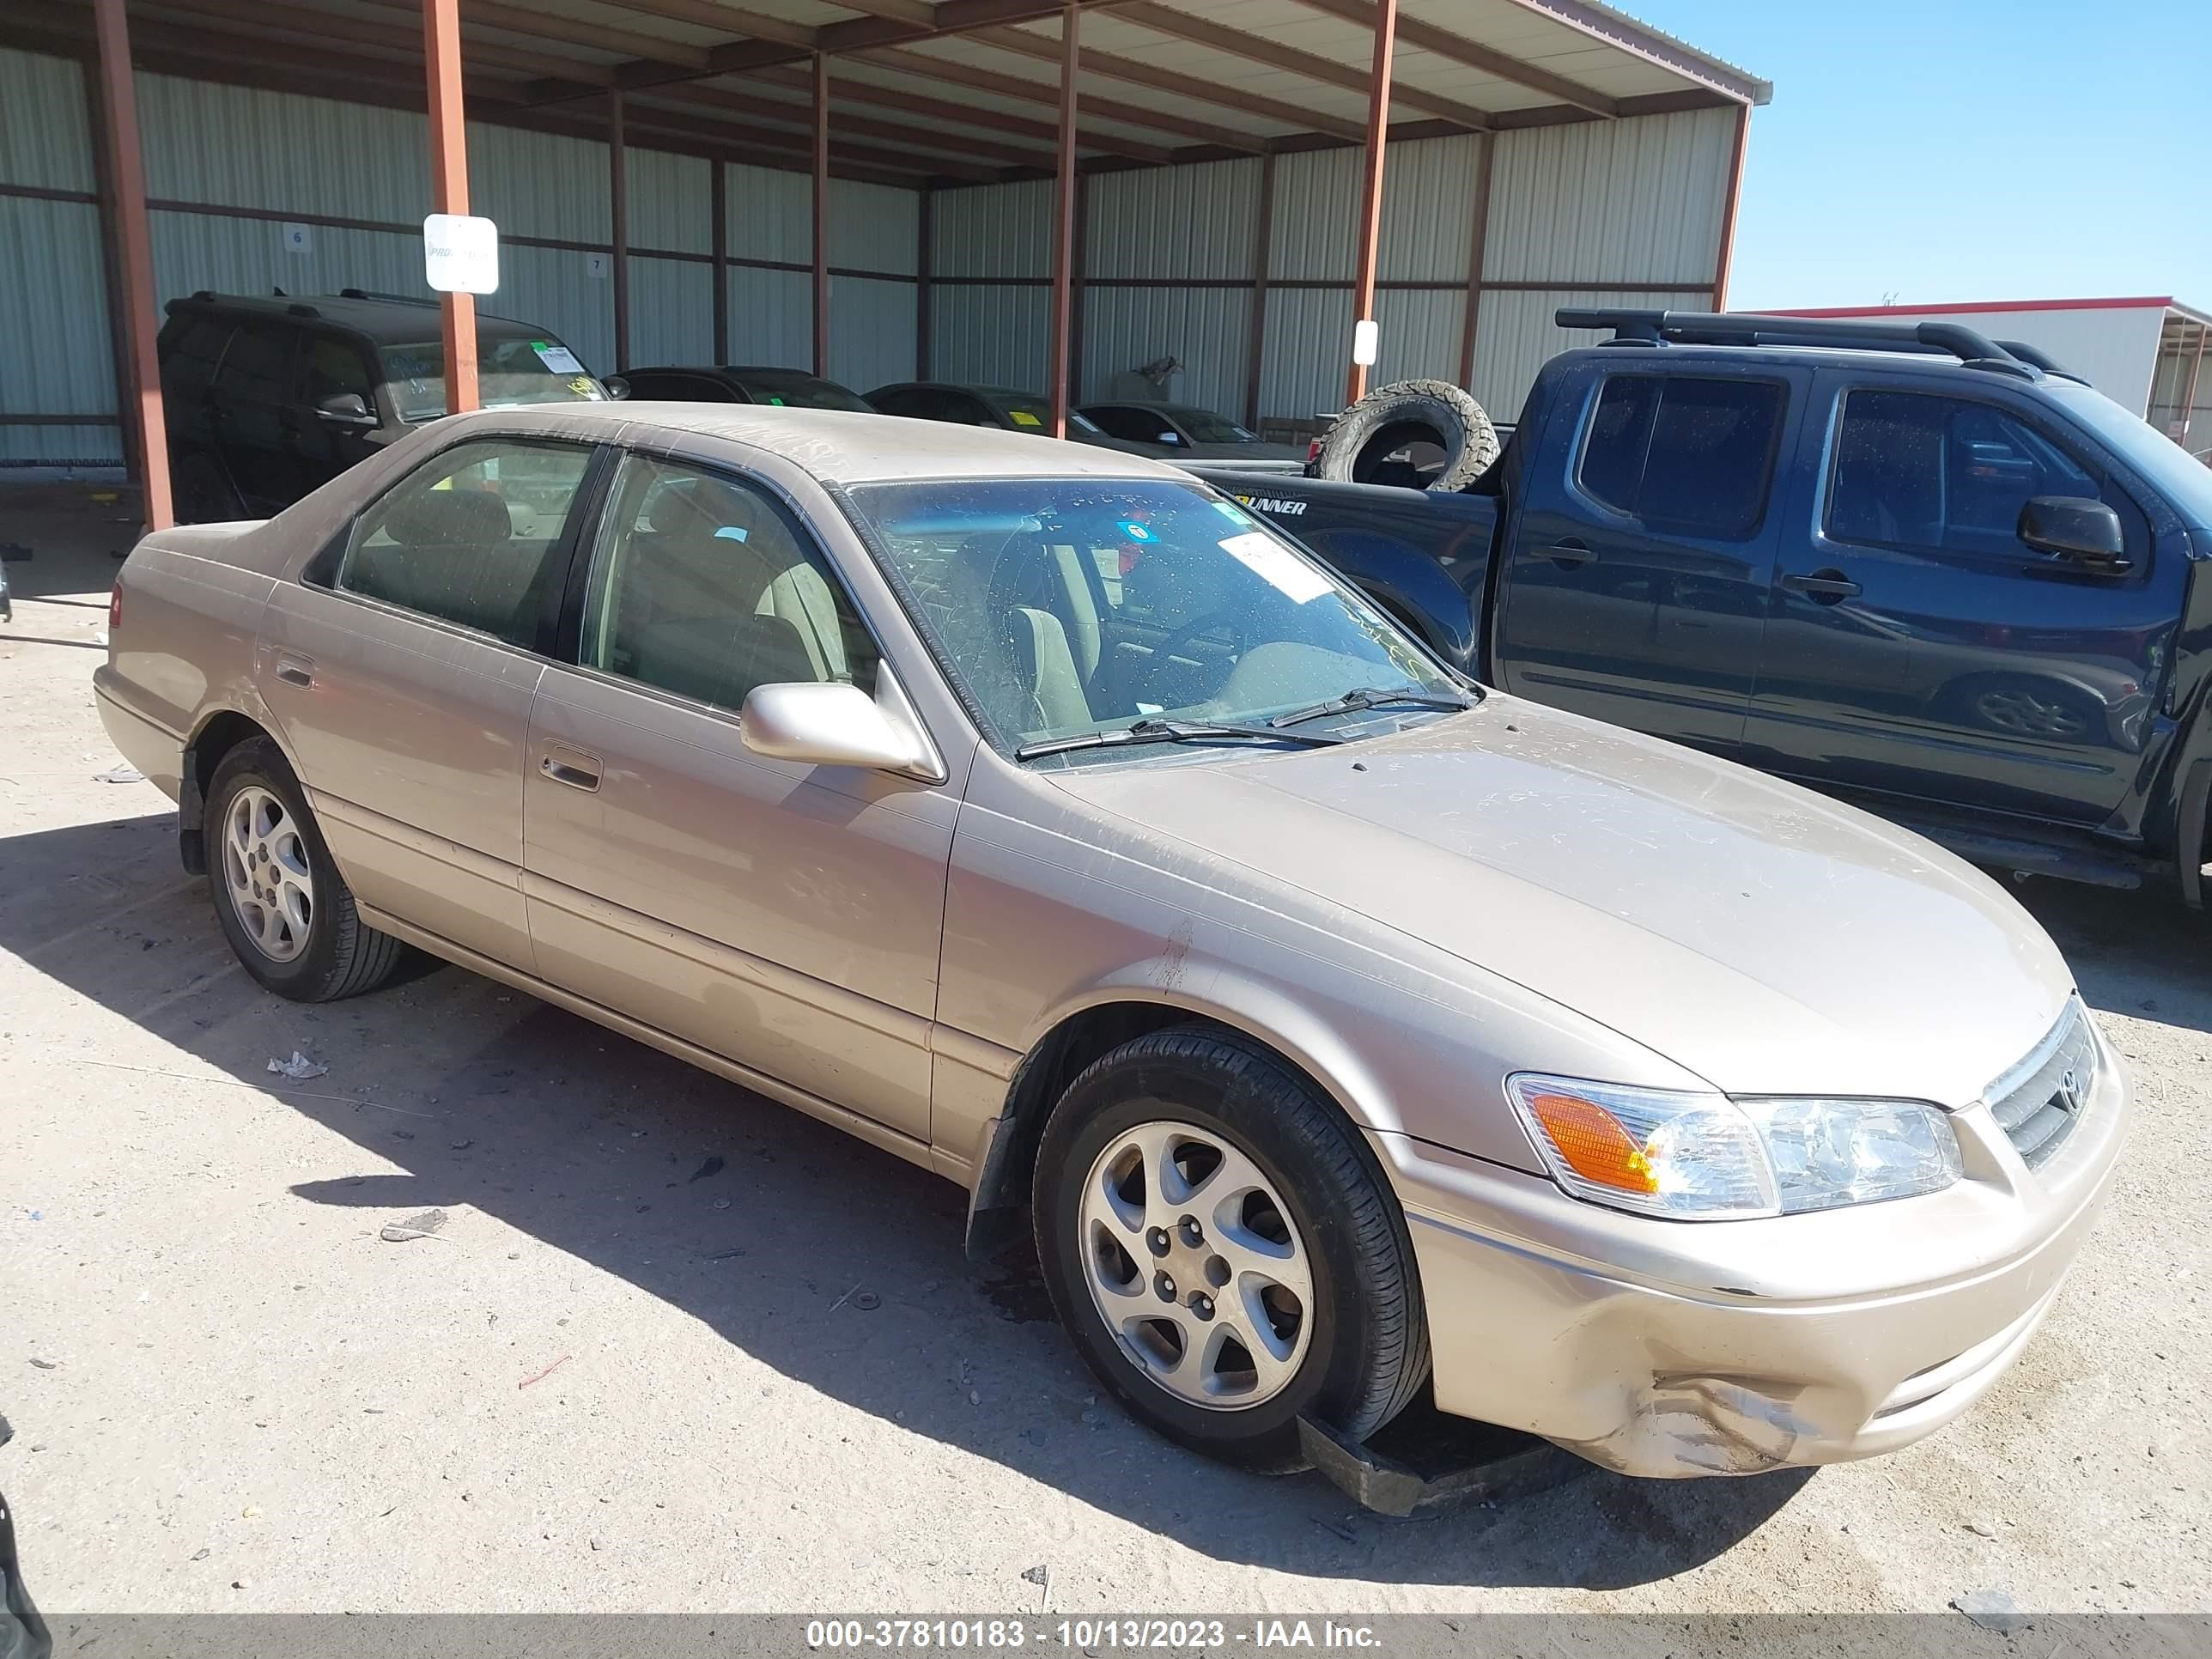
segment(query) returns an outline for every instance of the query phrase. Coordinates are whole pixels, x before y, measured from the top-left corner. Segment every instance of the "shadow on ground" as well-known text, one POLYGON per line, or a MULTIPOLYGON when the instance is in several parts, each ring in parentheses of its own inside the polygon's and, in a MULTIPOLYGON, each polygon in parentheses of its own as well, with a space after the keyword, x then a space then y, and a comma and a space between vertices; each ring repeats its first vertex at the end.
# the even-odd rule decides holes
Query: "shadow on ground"
MULTIPOLYGON (((403 1170, 296 1187, 301 1200, 396 1213, 469 1206, 653 1293, 787 1376, 906 1428, 992 1459, 1197 1552, 1304 1574, 1472 1584, 1619 1587, 1667 1577, 1720 1554, 1762 1524, 1803 1486, 1797 1473, 1740 1481, 1645 1483, 1598 1474, 1510 1504, 1395 1522, 1360 1514, 1317 1474, 1272 1480, 1219 1469, 1152 1438, 1103 1400, 1064 1340, 1026 1263, 971 1266, 961 1249, 965 1196, 954 1186, 783 1108, 526 996, 448 966, 352 1002, 301 1008, 264 994, 236 965, 216 924, 204 887, 176 866, 173 817, 148 815, 0 840, 0 946, 242 1085, 263 1090, 403 1170), (266 1060, 299 1048, 331 1063, 327 1077, 274 1091, 266 1060)), ((118 1069, 117 1087, 159 1087, 118 1069)))

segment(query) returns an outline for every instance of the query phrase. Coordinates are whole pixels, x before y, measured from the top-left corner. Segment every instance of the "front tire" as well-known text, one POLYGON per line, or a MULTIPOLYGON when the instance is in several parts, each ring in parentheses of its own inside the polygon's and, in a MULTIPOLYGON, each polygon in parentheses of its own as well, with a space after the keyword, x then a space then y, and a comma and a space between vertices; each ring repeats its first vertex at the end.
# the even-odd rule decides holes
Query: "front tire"
POLYGON ((220 925, 240 961, 264 988, 293 1000, 318 1003, 365 993, 384 984, 404 961, 406 948, 399 940, 364 925, 283 754, 271 740, 261 737, 236 745, 219 763, 209 788, 203 827, 211 894, 220 925))
POLYGON ((1032 1184, 1038 1255, 1056 1310, 1091 1370, 1139 1420, 1177 1443, 1226 1462, 1272 1471, 1302 1468, 1296 1421, 1310 1415, 1355 1441, 1373 1432, 1408 1403, 1427 1376, 1429 1343, 1405 1223, 1370 1152, 1334 1103, 1263 1046, 1236 1034, 1194 1025, 1147 1035, 1109 1052, 1072 1084, 1046 1126, 1032 1184))

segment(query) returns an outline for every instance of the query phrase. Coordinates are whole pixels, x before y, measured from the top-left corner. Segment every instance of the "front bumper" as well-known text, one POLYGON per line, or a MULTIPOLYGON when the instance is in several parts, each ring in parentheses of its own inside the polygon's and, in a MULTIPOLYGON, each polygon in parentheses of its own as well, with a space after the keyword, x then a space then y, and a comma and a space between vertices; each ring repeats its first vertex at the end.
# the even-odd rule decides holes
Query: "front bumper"
POLYGON ((1397 1133, 1375 1135, 1404 1205, 1419 1270, 1433 1352, 1435 1397, 1442 1410, 1538 1434, 1613 1470, 1653 1478, 1745 1474, 1848 1460, 1899 1449, 1954 1419, 1986 1393, 2027 1345, 2094 1220, 2124 1135, 2130 1089, 2102 1036, 2100 1085, 2064 1146, 2038 1170, 2026 1167, 1983 1104, 1954 1114, 1966 1177, 1943 1194, 1752 1222, 1677 1223, 1627 1215, 1571 1199, 1547 1179, 1447 1152, 1397 1133))

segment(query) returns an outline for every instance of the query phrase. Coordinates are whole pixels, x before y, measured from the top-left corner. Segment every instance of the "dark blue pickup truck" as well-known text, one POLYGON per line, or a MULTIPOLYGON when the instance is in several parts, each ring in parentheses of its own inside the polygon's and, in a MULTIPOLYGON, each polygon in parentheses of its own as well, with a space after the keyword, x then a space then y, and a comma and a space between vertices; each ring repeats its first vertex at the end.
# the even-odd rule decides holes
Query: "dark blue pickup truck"
POLYGON ((1463 492, 1195 469, 1329 560, 1458 668, 1510 692, 1686 744, 1857 800, 1988 866, 2122 886, 2170 882, 2194 905, 2203 895, 2212 738, 2212 471, 2120 406, 2026 347, 2002 347, 1955 325, 1873 325, 1729 314, 1563 311, 1561 325, 1613 328, 1612 342, 1565 352, 1544 366, 1499 460, 1463 492))

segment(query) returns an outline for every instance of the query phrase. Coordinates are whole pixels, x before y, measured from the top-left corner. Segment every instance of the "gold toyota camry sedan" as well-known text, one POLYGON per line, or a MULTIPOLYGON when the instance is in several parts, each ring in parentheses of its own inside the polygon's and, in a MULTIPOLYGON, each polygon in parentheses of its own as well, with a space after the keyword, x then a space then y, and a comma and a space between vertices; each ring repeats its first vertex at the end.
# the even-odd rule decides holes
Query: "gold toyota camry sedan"
POLYGON ((1115 452, 890 417, 744 407, 627 404, 490 411, 437 422, 264 522, 181 527, 148 537, 124 566, 97 702, 114 742, 179 802, 180 847, 240 959, 270 991, 310 1001, 372 991, 413 948, 465 965, 720 1073, 963 1184, 978 1249, 1027 1221, 1072 1340, 1133 1414, 1200 1451, 1260 1468, 1296 1464, 1300 1418, 1356 1442, 1430 1386, 1441 1409, 1542 1435, 1611 1468, 1650 1476, 1742 1474, 1899 1448, 1968 1409, 2029 1342, 2093 1221, 2124 1136, 2129 1088, 2048 938, 1997 885, 1924 841, 1790 785, 1461 680, 1305 551, 1188 474, 1115 452))

